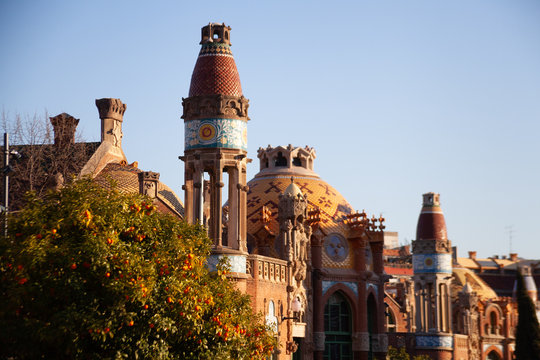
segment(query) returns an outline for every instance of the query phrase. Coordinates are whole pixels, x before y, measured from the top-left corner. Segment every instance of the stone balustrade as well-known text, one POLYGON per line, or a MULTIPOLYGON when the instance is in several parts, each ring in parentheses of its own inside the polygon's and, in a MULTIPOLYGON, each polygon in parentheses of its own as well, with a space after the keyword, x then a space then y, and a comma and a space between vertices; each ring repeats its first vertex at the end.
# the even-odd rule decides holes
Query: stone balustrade
POLYGON ((260 281, 266 281, 279 284, 287 284, 287 261, 279 259, 258 255, 248 255, 247 260, 247 275, 260 281))

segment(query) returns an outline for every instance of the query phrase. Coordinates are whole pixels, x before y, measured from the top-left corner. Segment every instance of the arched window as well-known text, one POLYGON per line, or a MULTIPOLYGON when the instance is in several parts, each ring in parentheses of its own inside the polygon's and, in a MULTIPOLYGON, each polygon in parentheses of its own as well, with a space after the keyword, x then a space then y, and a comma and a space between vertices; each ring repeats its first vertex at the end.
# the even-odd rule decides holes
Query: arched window
POLYGON ((279 153, 278 151, 277 157, 275 161, 275 166, 278 167, 283 167, 287 166, 287 160, 280 151, 279 153))
POLYGON ((497 320, 497 316, 495 311, 492 311, 490 314, 490 330, 491 334, 498 334, 498 327, 497 320))
POLYGON ((278 320, 275 314, 275 306, 274 301, 270 300, 268 306, 268 312, 266 318, 266 325, 269 327, 277 334, 278 330, 277 325, 278 327, 278 320))
POLYGON ((300 156, 298 156, 293 158, 293 165, 296 166, 300 167, 302 166, 302 162, 300 156))
POLYGON ((325 306, 324 314, 325 334, 325 343, 324 360, 332 360, 336 359, 345 360, 353 360, 352 345, 352 315, 351 308, 348 301, 340 292, 333 293, 325 306))

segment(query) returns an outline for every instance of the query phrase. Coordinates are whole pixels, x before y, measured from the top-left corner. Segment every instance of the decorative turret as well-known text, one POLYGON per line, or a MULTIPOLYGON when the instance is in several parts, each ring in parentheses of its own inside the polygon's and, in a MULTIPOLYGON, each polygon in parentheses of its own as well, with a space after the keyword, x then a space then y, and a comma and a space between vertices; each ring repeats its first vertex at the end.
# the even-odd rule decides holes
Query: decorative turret
POLYGON ((417 226, 417 238, 413 243, 413 263, 415 290, 415 297, 417 306, 416 313, 416 345, 418 350, 436 359, 446 358, 444 353, 453 349, 453 338, 451 334, 451 309, 450 288, 452 269, 451 243, 447 238, 447 231, 444 216, 440 206, 440 195, 432 192, 423 194, 423 204, 417 226))
POLYGON ((258 150, 258 157, 260 161, 260 169, 261 173, 279 171, 285 173, 293 173, 296 175, 304 174, 309 175, 316 175, 313 171, 313 163, 316 156, 315 149, 307 146, 303 148, 299 147, 295 147, 290 144, 286 147, 280 146, 274 148, 269 145, 266 149, 260 148, 258 150))
POLYGON ((436 240, 443 241, 447 240, 447 231, 444 216, 440 206, 440 194, 430 192, 423 195, 423 205, 418 222, 416 240, 436 240))
POLYGON ((230 47, 230 27, 220 24, 212 23, 202 28, 201 49, 192 76, 189 97, 182 99, 185 130, 185 153, 181 158, 185 163, 185 219, 190 223, 208 224, 208 234, 213 241, 214 260, 226 253, 229 257, 240 256, 237 260, 232 259, 233 272, 245 272, 246 236, 246 194, 248 189, 246 185, 247 143, 248 100, 243 97, 238 73, 230 47), (224 213, 222 206, 223 200, 224 175, 228 177, 228 188, 226 192, 228 204, 228 212, 224 213), (205 174, 208 182, 209 205, 205 210, 204 197, 205 174))
POLYGON ((305 323, 304 314, 308 304, 308 298, 306 282, 309 263, 309 252, 310 246, 311 228, 308 222, 307 199, 298 186, 294 183, 294 179, 291 176, 291 183, 279 197, 278 214, 278 219, 280 226, 278 241, 284 248, 284 259, 287 260, 288 273, 287 300, 287 336, 286 353, 290 354, 296 351, 296 346, 293 340, 293 325, 291 321, 294 318, 296 322, 305 323), (295 309, 295 304, 299 308, 295 309))
MULTIPOLYGON (((249 120, 247 112, 249 105, 247 99, 243 97, 239 74, 230 47, 230 28, 222 24, 210 24, 202 28, 201 49, 192 76, 189 97, 183 100, 184 113, 182 117, 186 120, 204 119, 209 117, 214 118, 249 120)), ((201 133, 191 132, 189 140, 186 132, 186 149, 209 146, 247 149, 247 137, 245 133, 246 126, 236 122, 234 127, 227 128, 203 129, 201 133), (227 139, 231 141, 218 141, 227 139)), ((189 130, 197 130, 201 127, 191 126, 189 130)), ((200 125, 196 123, 192 125, 200 125)))

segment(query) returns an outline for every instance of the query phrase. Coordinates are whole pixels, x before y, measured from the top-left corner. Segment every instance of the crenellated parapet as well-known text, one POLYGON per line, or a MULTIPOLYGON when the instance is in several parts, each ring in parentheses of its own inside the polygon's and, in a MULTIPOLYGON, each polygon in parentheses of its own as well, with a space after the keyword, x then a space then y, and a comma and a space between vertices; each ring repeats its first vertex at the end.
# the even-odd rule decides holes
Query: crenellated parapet
POLYGON ((313 163, 316 156, 316 152, 314 148, 306 146, 307 147, 295 147, 290 144, 286 147, 281 146, 273 147, 269 145, 267 148, 259 148, 257 157, 260 159, 260 170, 270 169, 271 170, 278 168, 299 170, 300 169, 304 169, 310 172, 313 172, 313 163))
POLYGON ((359 232, 368 232, 372 233, 377 232, 382 232, 387 227, 384 225, 385 219, 381 214, 377 219, 374 214, 370 219, 364 210, 360 213, 358 211, 347 216, 346 222, 349 227, 352 231, 359 232))
POLYGON ((120 99, 108 98, 104 98, 100 99, 96 99, 96 105, 98 108, 100 118, 103 119, 108 118, 122 122, 124 113, 126 109, 126 104, 122 103, 120 99))
POLYGON ((210 23, 201 29, 201 39, 200 44, 202 45, 210 43, 222 43, 231 46, 230 40, 230 36, 231 26, 226 26, 223 22, 222 24, 216 23, 210 23))

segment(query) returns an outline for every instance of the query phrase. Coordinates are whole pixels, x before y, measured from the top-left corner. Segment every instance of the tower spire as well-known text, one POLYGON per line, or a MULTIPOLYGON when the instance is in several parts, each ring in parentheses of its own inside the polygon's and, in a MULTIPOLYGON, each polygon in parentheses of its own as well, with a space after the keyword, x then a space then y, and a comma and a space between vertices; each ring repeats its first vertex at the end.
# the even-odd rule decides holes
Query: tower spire
POLYGON ((417 307, 416 316, 416 337, 417 351, 430 355, 434 359, 446 358, 444 353, 453 349, 453 338, 451 334, 451 308, 450 289, 452 269, 451 254, 451 244, 447 237, 447 230, 443 212, 440 206, 440 194, 430 192, 423 194, 423 205, 418 219, 416 239, 413 243, 413 262, 415 293, 417 307))
MULTIPOLYGON (((188 98, 182 98, 185 132, 185 152, 181 158, 185 163, 185 218, 190 223, 208 223, 208 233, 213 242, 213 253, 218 257, 222 254, 245 256, 247 251, 246 240, 246 201, 248 188, 246 184, 247 144, 248 100, 243 97, 238 72, 230 47, 230 28, 224 24, 211 23, 201 28, 201 49, 194 68, 188 98), (208 190, 210 199, 209 209, 204 209, 204 177, 210 178, 208 190), (223 199, 228 201, 228 212, 223 211, 223 199), (224 176, 228 176, 228 188, 224 189, 224 176)), ((245 260, 231 263, 240 265, 238 269, 232 269, 233 272, 245 272, 245 260)))

